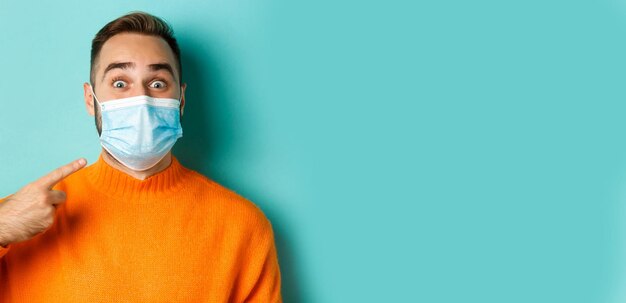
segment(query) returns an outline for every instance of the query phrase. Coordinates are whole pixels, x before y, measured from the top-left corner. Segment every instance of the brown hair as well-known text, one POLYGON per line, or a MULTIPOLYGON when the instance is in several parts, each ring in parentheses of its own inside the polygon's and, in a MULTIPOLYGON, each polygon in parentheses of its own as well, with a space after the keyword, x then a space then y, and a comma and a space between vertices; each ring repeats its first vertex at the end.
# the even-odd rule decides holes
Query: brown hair
POLYGON ((90 79, 91 84, 95 86, 95 70, 94 65, 97 60, 101 50, 105 42, 116 34, 125 33, 137 33, 152 36, 158 36, 165 40, 172 50, 176 59, 180 84, 182 81, 182 69, 180 57, 180 50, 172 29, 165 21, 160 18, 144 12, 137 11, 131 12, 112 21, 107 24, 97 33, 92 41, 91 54, 90 79))

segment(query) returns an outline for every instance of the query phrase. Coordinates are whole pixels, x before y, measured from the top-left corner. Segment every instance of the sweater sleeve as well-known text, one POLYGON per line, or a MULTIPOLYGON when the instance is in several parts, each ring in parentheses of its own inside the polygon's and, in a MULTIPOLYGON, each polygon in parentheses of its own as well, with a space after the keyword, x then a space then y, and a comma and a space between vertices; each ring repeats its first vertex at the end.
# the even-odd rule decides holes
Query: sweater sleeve
POLYGON ((249 273, 253 284, 249 293, 243 302, 256 303, 282 303, 281 288, 281 278, 274 236, 271 224, 267 219, 265 219, 262 237, 257 250, 254 250, 250 258, 251 262, 259 265, 250 267, 255 268, 249 273))
POLYGON ((5 247, 4 247, 0 245, 0 260, 7 254, 10 248, 10 244, 5 247))

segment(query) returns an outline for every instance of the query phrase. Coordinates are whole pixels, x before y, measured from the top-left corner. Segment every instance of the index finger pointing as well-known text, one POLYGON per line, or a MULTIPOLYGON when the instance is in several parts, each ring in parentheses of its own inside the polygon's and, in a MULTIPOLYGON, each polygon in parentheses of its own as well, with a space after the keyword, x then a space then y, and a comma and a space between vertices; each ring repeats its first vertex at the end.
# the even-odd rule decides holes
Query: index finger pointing
POLYGON ((59 182, 75 172, 82 168, 86 165, 86 161, 83 157, 79 159, 74 161, 68 164, 58 168, 34 182, 36 184, 43 187, 50 189, 59 182))

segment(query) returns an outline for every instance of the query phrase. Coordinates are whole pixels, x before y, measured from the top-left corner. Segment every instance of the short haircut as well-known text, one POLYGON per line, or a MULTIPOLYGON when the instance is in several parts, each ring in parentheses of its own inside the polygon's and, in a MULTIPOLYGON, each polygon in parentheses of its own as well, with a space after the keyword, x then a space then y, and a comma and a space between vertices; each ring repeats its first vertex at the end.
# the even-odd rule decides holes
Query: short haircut
POLYGON ((180 50, 177 42, 174 36, 173 30, 165 21, 160 18, 144 12, 136 11, 131 12, 112 21, 107 24, 97 33, 92 41, 91 53, 90 80, 91 84, 95 86, 95 65, 99 57, 100 52, 105 42, 112 37, 118 34, 125 33, 136 33, 151 36, 155 36, 160 37, 165 40, 170 47, 174 54, 178 71, 179 83, 182 83, 182 67, 180 57, 180 50))

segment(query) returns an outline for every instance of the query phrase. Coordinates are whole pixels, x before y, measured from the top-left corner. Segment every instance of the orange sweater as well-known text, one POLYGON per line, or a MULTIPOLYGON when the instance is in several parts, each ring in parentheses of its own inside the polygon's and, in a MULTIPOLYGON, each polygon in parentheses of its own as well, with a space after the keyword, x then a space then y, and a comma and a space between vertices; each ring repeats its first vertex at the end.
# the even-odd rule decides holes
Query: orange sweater
POLYGON ((68 177, 53 188, 65 191, 68 199, 57 208, 55 223, 46 231, 27 241, 11 244, 6 248, 0 247, 0 302, 231 302, 282 302, 280 291, 281 280, 272 226, 261 210, 251 202, 217 183, 183 166, 173 156, 171 165, 165 170, 143 181, 135 179, 111 167, 100 157, 97 162, 68 177))

